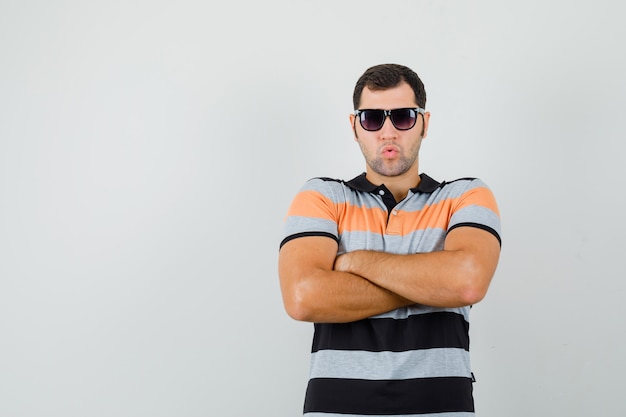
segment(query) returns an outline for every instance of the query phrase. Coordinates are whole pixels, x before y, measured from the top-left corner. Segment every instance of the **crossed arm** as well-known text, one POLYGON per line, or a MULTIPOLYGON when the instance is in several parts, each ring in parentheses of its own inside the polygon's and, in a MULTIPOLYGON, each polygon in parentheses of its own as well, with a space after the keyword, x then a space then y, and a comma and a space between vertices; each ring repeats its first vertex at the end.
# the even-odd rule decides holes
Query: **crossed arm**
POLYGON ((443 251, 402 255, 371 251, 356 251, 337 256, 337 243, 328 237, 303 237, 289 241, 281 248, 279 256, 279 274, 283 300, 287 313, 296 320, 315 322, 351 322, 415 303, 438 307, 455 307, 476 304, 485 296, 498 262, 500 247, 498 240, 489 232, 474 227, 460 227, 451 231, 446 238, 443 251))

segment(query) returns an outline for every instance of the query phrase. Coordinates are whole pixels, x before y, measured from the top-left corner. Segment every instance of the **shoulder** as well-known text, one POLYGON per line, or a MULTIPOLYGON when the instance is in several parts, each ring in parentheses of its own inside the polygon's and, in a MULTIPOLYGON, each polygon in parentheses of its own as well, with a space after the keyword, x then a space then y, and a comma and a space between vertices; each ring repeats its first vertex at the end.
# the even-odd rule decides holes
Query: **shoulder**
POLYGON ((493 192, 485 182, 479 178, 473 177, 464 177, 449 181, 442 182, 436 192, 439 193, 440 197, 449 198, 460 198, 468 194, 483 194, 493 196, 493 192))
POLYGON ((442 182, 440 188, 453 189, 460 189, 483 188, 489 188, 485 182, 479 178, 475 177, 464 177, 453 180, 442 182))
POLYGON ((307 194, 313 194, 327 198, 335 202, 344 200, 348 192, 349 188, 345 181, 327 177, 315 177, 306 181, 299 191, 298 195, 307 194))
POLYGON ((306 181, 303 186, 301 190, 308 190, 323 189, 331 187, 340 187, 344 185, 344 181, 342 180, 332 178, 328 177, 313 177, 306 181))

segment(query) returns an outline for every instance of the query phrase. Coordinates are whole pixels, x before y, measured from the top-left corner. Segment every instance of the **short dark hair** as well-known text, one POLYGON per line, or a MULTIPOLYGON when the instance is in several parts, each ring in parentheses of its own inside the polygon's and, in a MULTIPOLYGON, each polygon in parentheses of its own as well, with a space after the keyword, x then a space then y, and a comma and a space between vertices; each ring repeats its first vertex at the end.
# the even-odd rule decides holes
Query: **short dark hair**
POLYGON ((353 103, 355 111, 359 108, 362 91, 366 87, 371 90, 383 90, 395 87, 404 80, 414 91, 416 104, 421 108, 425 108, 426 102, 426 94, 424 86, 421 80, 413 70, 405 66, 396 64, 380 64, 369 68, 364 72, 358 80, 355 86, 353 96, 353 103))

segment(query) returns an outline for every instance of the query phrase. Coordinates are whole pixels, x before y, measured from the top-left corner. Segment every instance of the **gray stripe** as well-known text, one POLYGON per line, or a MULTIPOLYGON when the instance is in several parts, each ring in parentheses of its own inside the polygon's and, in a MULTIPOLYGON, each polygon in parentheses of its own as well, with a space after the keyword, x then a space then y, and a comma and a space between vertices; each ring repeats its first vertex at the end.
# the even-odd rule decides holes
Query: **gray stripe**
POLYGON ((298 216, 291 216, 286 219, 284 226, 284 236, 286 237, 296 233, 309 232, 324 232, 329 233, 335 236, 338 236, 337 225, 334 221, 326 220, 327 219, 298 216))
POLYGON ((386 208, 380 197, 372 194, 358 192, 353 190, 344 184, 336 181, 326 181, 316 178, 306 182, 300 191, 313 191, 318 192, 323 195, 335 204, 342 203, 348 203, 359 207, 370 208, 378 208, 386 212, 386 208))
POLYGON ((433 313, 434 312, 451 312, 463 315, 464 319, 469 323, 470 308, 469 306, 454 308, 439 308, 416 304, 401 308, 385 313, 371 317, 372 318, 384 318, 405 319, 412 315, 433 313))
POLYGON ((464 377, 471 378, 471 373, 469 353, 463 349, 449 348, 432 349, 398 352, 385 351, 381 352, 322 350, 311 354, 311 363, 310 378, 338 378, 376 380, 426 378, 437 377, 464 377))
POLYGON ((381 234, 368 231, 357 231, 349 232, 343 231, 339 244, 338 254, 349 252, 356 250, 362 250, 385 251, 384 237, 381 234))
MULTIPOLYGON (((422 414, 415 414, 395 415, 392 417, 423 417, 427 416, 446 417, 474 417, 476 414, 469 412, 453 412, 449 413, 444 413, 422 414)), ((314 413, 305 413, 304 416, 309 417, 365 417, 362 415, 350 414, 346 414, 324 413, 312 412, 314 413)), ((369 415, 368 413, 367 417, 391 417, 388 415, 369 415)))
POLYGON ((455 212, 452 216, 449 223, 449 228, 456 224, 468 222, 481 224, 493 228, 499 235, 501 232, 501 226, 499 216, 491 210, 482 206, 476 205, 471 205, 455 212))
POLYGON ((422 230, 417 230, 404 236, 390 235, 383 235, 370 231, 360 231, 344 232, 341 236, 339 253, 343 253, 361 249, 382 251, 390 253, 405 254, 421 252, 431 252, 443 249, 445 237, 447 231, 439 228, 429 228, 422 230))
POLYGON ((468 179, 464 180, 458 180, 447 184, 442 188, 437 189, 431 194, 418 195, 418 198, 406 199, 405 202, 407 203, 401 206, 401 209, 409 212, 422 210, 425 205, 431 206, 440 203, 445 200, 450 199, 457 199, 465 193, 476 188, 488 188, 485 183, 478 179, 468 179), (428 197, 425 200, 424 197, 428 197))
MULTIPOLYGON (((313 191, 318 192, 330 199, 334 203, 347 203, 361 207, 372 208, 380 208, 386 211, 385 205, 379 195, 355 191, 343 183, 336 181, 325 181, 317 177, 306 182, 300 191, 313 191)), ((445 187, 437 189, 432 193, 416 194, 409 190, 409 197, 400 202, 396 208, 411 212, 422 210, 425 205, 432 205, 437 204, 447 199, 455 199, 459 197, 470 190, 478 188, 489 188, 481 179, 469 179, 465 180, 459 180, 446 184, 445 187)))

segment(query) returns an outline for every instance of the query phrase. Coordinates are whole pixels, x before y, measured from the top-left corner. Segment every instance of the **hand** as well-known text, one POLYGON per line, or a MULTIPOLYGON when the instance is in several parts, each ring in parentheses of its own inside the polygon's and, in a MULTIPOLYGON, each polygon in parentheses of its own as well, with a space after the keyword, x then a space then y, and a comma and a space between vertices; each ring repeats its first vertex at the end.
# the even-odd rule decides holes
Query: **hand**
POLYGON ((335 271, 346 272, 350 272, 350 267, 351 253, 349 252, 340 255, 336 257, 333 268, 335 271))

